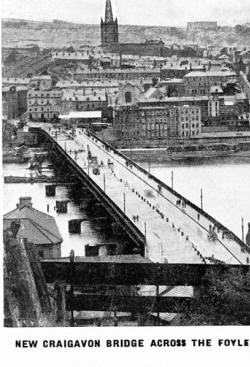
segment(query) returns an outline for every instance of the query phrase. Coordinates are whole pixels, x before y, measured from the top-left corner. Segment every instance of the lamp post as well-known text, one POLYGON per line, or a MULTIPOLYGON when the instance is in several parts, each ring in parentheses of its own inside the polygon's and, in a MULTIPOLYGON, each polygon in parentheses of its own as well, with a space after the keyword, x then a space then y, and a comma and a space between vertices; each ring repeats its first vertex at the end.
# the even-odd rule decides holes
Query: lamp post
POLYGON ((125 214, 126 212, 126 195, 124 191, 123 196, 123 208, 125 214))
POLYGON ((242 241, 243 243, 245 239, 244 236, 244 219, 242 216, 242 241))
POLYGON ((147 224, 145 220, 144 225, 144 229, 145 243, 145 249, 144 254, 145 252, 145 259, 147 256, 147 224))
POLYGON ((103 174, 103 182, 104 194, 106 191, 106 181, 105 174, 103 174))

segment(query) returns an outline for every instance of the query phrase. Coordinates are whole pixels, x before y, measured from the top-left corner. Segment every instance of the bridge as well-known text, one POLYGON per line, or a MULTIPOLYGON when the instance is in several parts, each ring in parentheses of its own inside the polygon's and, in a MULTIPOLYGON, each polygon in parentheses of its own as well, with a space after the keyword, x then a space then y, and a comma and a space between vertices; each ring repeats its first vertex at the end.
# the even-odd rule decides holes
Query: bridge
POLYGON ((45 141, 49 142, 61 162, 65 162, 79 179, 94 195, 138 247, 143 255, 152 262, 174 264, 225 264, 248 265, 250 258, 250 248, 232 232, 203 210, 189 201, 181 195, 105 142, 88 131, 80 128, 72 129, 54 128, 48 125, 30 126, 30 131, 38 133, 40 141, 45 141))

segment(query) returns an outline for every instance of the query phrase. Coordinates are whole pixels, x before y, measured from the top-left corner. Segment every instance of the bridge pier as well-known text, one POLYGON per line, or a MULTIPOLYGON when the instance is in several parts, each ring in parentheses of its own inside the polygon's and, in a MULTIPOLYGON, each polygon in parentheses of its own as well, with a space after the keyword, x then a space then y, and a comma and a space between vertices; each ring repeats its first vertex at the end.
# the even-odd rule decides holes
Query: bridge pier
POLYGON ((56 193, 56 185, 46 185, 45 188, 46 196, 49 197, 54 197, 56 193))

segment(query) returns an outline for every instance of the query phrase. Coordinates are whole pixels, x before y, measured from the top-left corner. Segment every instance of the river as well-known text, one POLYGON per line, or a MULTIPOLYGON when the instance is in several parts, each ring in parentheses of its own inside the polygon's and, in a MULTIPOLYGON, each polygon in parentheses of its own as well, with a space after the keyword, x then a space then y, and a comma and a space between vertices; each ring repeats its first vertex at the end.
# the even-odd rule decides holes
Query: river
MULTIPOLYGON (((245 229, 245 235, 247 231, 247 223, 250 222, 250 160, 229 159, 225 160, 219 159, 205 159, 197 161, 184 161, 172 162, 161 164, 151 164, 150 170, 152 174, 156 176, 168 185, 171 185, 171 171, 173 171, 174 183, 174 189, 199 206, 201 187, 203 191, 203 209, 234 232, 241 238, 242 233, 241 226, 241 218, 244 217, 245 229)), ((49 214, 55 217, 57 223, 62 236, 64 240, 62 244, 62 256, 68 256, 71 249, 74 249, 76 255, 84 256, 84 246, 87 244, 93 245, 97 243, 114 242, 114 238, 110 237, 102 230, 96 228, 91 221, 86 221, 82 223, 82 233, 71 235, 68 232, 68 220, 77 218, 86 217, 86 213, 80 209, 72 200, 68 205, 68 214, 59 214, 54 211, 55 201, 60 200, 68 199, 68 192, 66 187, 61 186, 57 187, 56 193, 56 197, 49 198, 45 196, 45 184, 5 184, 3 190, 3 212, 7 213, 15 208, 20 196, 31 196, 34 208, 46 212, 48 203, 50 208, 49 214)), ((28 174, 28 164, 4 164, 3 171, 5 176, 10 175, 23 176, 28 174)), ((141 165, 148 169, 146 164, 141 165)))
MULTIPOLYGON (((182 161, 159 164, 151 165, 150 172, 171 187, 171 171, 173 171, 173 181, 175 190, 197 205, 201 206, 201 187, 203 194, 203 209, 231 230, 241 238, 242 238, 241 222, 244 217, 245 235, 247 231, 247 223, 250 222, 250 159, 223 159, 207 159, 182 161)), ((142 165, 146 168, 148 166, 142 165)))
MULTIPOLYGON (((14 209, 19 201, 19 197, 24 196, 30 196, 32 199, 33 207, 45 213, 47 212, 47 204, 49 204, 49 214, 56 218, 55 219, 61 234, 64 240, 61 248, 62 256, 68 256, 72 248, 77 256, 85 256, 85 245, 92 245, 109 242, 114 242, 114 239, 111 237, 104 231, 97 229, 91 221, 85 221, 82 223, 81 234, 68 234, 68 221, 71 219, 86 218, 87 214, 84 210, 80 210, 78 205, 71 201, 68 204, 68 210, 67 214, 63 214, 57 213, 54 209, 56 200, 68 200, 68 189, 64 186, 56 186, 56 197, 46 197, 45 192, 45 183, 36 183, 34 184, 4 184, 3 193, 3 210, 4 214, 14 209)), ((29 163, 23 164, 4 164, 3 169, 4 176, 10 175, 15 176, 29 176, 30 172, 28 169, 29 163)), ((46 175, 51 175, 47 171, 46 175)))

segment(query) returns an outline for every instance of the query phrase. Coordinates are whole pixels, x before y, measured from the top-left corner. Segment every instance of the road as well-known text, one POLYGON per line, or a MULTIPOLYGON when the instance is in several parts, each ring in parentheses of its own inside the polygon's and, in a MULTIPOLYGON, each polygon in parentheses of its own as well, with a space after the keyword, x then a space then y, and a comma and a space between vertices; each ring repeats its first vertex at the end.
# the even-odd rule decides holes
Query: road
POLYGON ((87 135, 82 129, 76 129, 73 137, 71 131, 50 129, 49 133, 67 152, 91 178, 125 213, 146 238, 146 256, 154 262, 183 263, 209 263, 218 260, 230 264, 249 263, 249 254, 243 251, 239 243, 233 239, 227 238, 222 231, 214 227, 214 222, 204 216, 184 201, 180 201, 176 195, 164 187, 159 187, 155 180, 134 166, 127 163, 125 159, 114 150, 108 148, 99 140, 87 135), (100 174, 94 174, 95 167, 99 169, 100 174), (88 154, 96 158, 89 161, 88 154))

